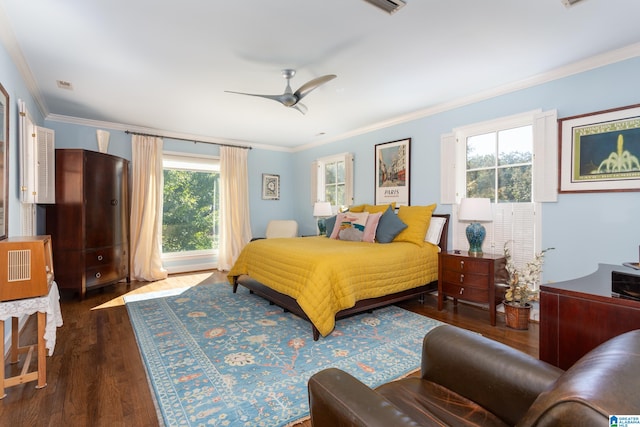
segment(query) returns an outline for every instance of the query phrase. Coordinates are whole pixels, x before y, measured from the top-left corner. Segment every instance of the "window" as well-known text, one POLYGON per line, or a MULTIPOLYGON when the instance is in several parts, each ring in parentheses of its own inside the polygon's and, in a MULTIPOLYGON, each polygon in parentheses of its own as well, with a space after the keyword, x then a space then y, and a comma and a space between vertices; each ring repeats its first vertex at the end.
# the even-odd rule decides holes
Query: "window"
MULTIPOLYGON (((535 253, 541 249, 541 202, 556 201, 557 153, 557 119, 555 111, 545 112, 536 111, 454 129, 453 134, 443 135, 441 143, 442 162, 441 203, 458 204, 462 197, 487 197, 493 202, 493 222, 484 224, 488 234, 483 245, 485 252, 502 253, 505 242, 510 242, 514 261, 519 268, 532 259, 535 253)), ((452 213, 453 245, 455 249, 467 249, 468 245, 465 233, 466 223, 457 222, 457 206, 453 206, 452 213)))
POLYGON ((188 259, 212 262, 218 248, 219 240, 219 159, 200 156, 196 157, 180 154, 164 153, 163 158, 164 184, 163 191, 162 247, 164 260, 188 259))
POLYGON ((533 201, 531 188, 532 182, 533 135, 532 124, 524 126, 468 136, 466 140, 466 197, 479 197, 488 198, 497 203, 524 203, 533 201))
POLYGON ((351 205, 353 201, 353 180, 352 176, 353 156, 348 153, 338 155, 319 159, 312 165, 312 203, 319 201, 329 201, 333 207, 347 206, 351 205))

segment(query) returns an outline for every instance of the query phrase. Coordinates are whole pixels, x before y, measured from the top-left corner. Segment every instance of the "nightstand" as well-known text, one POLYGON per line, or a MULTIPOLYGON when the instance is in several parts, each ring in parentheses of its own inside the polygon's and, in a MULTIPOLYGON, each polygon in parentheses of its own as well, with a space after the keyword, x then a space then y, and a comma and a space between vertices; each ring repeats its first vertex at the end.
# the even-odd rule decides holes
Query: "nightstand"
POLYGON ((458 299, 478 303, 489 304, 490 320, 493 327, 496 323, 496 306, 501 303, 504 297, 505 287, 495 285, 505 283, 508 276, 505 267, 505 259, 503 255, 484 253, 482 257, 469 256, 467 251, 451 251, 439 253, 438 297, 438 311, 443 309, 444 301, 447 296, 451 297, 456 305, 458 299))

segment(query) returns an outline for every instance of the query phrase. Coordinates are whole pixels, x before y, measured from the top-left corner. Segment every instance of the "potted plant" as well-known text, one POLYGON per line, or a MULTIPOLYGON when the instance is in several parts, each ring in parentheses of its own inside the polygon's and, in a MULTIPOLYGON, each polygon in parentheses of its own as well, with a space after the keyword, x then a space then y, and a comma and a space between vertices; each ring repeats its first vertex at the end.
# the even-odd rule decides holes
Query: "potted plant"
POLYGON ((503 304, 505 311, 505 321, 507 326, 516 329, 528 329, 528 325, 531 307, 530 301, 536 298, 539 291, 536 285, 539 279, 544 259, 545 253, 554 248, 548 248, 536 254, 533 260, 529 262, 520 270, 517 270, 506 242, 504 246, 504 254, 506 262, 506 270, 509 275, 508 284, 503 304))

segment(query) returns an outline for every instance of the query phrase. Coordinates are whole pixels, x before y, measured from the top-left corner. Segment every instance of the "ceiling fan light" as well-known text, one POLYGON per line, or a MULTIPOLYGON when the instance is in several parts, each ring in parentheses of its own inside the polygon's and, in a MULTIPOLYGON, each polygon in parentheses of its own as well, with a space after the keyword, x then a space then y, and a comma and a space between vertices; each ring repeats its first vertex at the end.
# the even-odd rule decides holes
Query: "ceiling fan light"
MULTIPOLYGON (((396 12, 401 8, 406 5, 406 2, 402 0, 363 0, 381 9, 390 14, 394 14, 396 12)), ((574 0, 572 1, 578 1, 574 0)))

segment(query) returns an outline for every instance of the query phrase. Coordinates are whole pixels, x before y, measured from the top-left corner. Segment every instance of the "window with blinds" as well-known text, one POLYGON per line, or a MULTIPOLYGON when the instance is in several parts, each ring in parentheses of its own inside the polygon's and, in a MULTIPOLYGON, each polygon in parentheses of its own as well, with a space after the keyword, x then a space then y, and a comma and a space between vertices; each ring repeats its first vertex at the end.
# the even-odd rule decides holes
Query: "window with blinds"
POLYGON ((554 181, 549 179, 547 175, 557 176, 557 117, 555 111, 543 112, 535 111, 454 129, 453 133, 442 136, 441 165, 442 174, 441 191, 441 204, 454 204, 452 212, 453 249, 467 250, 469 245, 465 233, 467 223, 458 221, 458 204, 463 197, 486 197, 492 200, 493 221, 484 225, 487 233, 483 246, 483 252, 502 254, 506 243, 517 267, 521 267, 534 258, 536 252, 541 251, 541 202, 553 202, 557 200, 557 189, 554 181))

